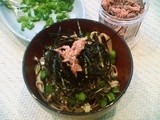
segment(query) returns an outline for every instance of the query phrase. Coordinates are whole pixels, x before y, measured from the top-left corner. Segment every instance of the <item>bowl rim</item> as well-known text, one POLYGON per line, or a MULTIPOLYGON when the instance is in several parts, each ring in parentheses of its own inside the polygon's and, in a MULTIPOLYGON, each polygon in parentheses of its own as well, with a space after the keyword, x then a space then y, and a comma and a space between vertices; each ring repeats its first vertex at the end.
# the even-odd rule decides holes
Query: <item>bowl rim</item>
MULTIPOLYGON (((125 87, 121 93, 117 96, 115 100, 103 108, 100 109, 96 111, 90 112, 77 113, 73 112, 67 112, 58 110, 53 108, 49 106, 43 101, 39 99, 39 98, 35 96, 27 81, 25 73, 25 61, 26 55, 30 45, 31 45, 34 39, 46 29, 44 29, 42 30, 35 36, 34 37, 27 47, 24 54, 22 64, 22 70, 23 78, 28 90, 33 98, 44 107, 52 111, 53 113, 53 111, 60 114, 66 115, 79 116, 90 115, 104 111, 107 109, 108 109, 112 106, 117 103, 126 91, 130 84, 133 74, 133 58, 130 50, 129 47, 126 42, 121 36, 117 34, 118 35, 125 46, 127 50, 130 60, 131 65, 130 70, 129 80, 128 81, 125 87)), ((116 31, 110 27, 103 24, 97 21, 93 20, 91 20, 83 18, 77 18, 75 19, 76 18, 72 19, 66 20, 52 24, 51 26, 55 26, 53 25, 58 24, 62 22, 67 22, 78 21, 76 20, 81 21, 86 21, 91 22, 95 24, 100 24, 106 27, 107 29, 107 27, 114 33, 116 33, 116 31)), ((49 28, 45 28, 47 29, 49 28)))

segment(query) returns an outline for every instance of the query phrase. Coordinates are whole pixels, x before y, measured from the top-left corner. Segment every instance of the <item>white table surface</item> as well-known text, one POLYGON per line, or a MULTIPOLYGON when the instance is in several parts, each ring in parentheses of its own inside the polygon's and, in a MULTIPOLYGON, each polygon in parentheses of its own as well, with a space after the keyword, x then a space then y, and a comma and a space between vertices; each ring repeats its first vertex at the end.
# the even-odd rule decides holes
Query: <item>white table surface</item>
MULTIPOLYGON (((150 7, 147 15, 146 16, 140 29, 140 36, 138 37, 139 41, 137 45, 131 50, 133 56, 134 64, 134 71, 132 80, 130 85, 127 91, 124 95, 119 103, 116 108, 106 115, 102 120, 110 119, 111 120, 160 120, 160 0, 150 0, 150 7)), ((52 119, 57 120, 61 120, 57 118, 54 118, 40 107, 33 99, 29 93, 23 80, 22 71, 22 60, 24 52, 28 44, 25 42, 19 39, 8 29, 0 17, 0 120, 50 120, 52 119)), ((98 14, 97 10, 98 6, 98 0, 83 0, 85 5, 86 13, 86 18, 96 20, 98 20, 98 14)))

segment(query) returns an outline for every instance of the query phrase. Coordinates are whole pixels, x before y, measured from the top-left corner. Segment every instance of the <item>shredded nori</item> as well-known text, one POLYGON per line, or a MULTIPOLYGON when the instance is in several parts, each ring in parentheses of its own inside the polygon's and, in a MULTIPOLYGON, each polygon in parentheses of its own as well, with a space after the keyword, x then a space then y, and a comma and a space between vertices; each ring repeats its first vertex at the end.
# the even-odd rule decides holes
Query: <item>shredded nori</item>
POLYGON ((87 43, 85 46, 84 50, 82 50, 80 55, 77 57, 80 65, 83 69, 82 72, 79 72, 77 77, 75 77, 71 71, 69 66, 62 62, 62 57, 57 53, 53 50, 64 45, 68 45, 71 46, 76 39, 70 37, 70 34, 65 34, 60 32, 56 34, 54 33, 50 33, 50 36, 54 42, 53 43, 51 50, 45 50, 49 53, 45 55, 44 55, 46 59, 46 67, 49 69, 51 77, 52 76, 54 76, 55 80, 53 81, 55 82, 62 88, 66 88, 69 90, 73 91, 77 91, 81 90, 79 89, 80 87, 83 91, 86 89, 90 89, 85 85, 88 84, 96 83, 99 79, 108 82, 109 78, 108 79, 108 74, 110 70, 111 64, 108 52, 106 52, 104 43, 99 43, 97 34, 94 34, 93 39, 89 38, 88 40, 87 38, 87 43), (86 73, 84 69, 87 69, 87 73, 86 73), (68 36, 63 38, 62 36, 68 36), (103 67, 102 65, 103 63, 103 67))

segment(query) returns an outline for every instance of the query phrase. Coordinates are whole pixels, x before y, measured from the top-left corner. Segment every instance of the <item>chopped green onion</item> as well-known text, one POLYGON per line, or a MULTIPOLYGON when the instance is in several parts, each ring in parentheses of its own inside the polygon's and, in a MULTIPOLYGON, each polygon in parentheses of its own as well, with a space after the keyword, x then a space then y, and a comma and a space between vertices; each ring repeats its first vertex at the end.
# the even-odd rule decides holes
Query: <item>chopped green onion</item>
POLYGON ((115 100, 115 98, 116 98, 114 93, 111 92, 106 95, 110 103, 111 102, 115 100))
POLYGON ((34 22, 40 21, 40 17, 36 16, 37 17, 30 17, 30 19, 33 23, 34 22))
POLYGON ((28 24, 26 24, 26 29, 27 27, 30 31, 34 26, 34 24, 32 23, 28 24))
POLYGON ((13 9, 12 4, 7 0, 0 0, 0 2, 2 2, 7 8, 12 9, 13 9))
POLYGON ((59 22, 66 19, 69 19, 69 15, 65 12, 60 12, 62 13, 57 13, 56 20, 59 22))
MULTIPOLYGON (((23 31, 26 29, 24 28, 32 29, 34 27, 34 23, 31 22, 37 22, 41 20, 42 20, 46 21, 46 25, 43 27, 47 27, 51 25, 51 21, 50 18, 52 14, 52 10, 56 15, 55 15, 57 22, 59 22, 63 20, 68 19, 70 18, 68 12, 70 12, 73 8, 73 4, 75 0, 20 0, 20 5, 21 3, 20 10, 22 10, 24 13, 24 15, 17 19, 18 22, 21 23, 21 30, 23 31), (26 18, 25 20, 21 18, 21 17, 25 17, 26 18)), ((0 0, 7 8, 15 10, 13 5, 10 1, 4 0, 0 0)), ((53 19, 52 22, 53 24, 53 19)))
POLYGON ((103 97, 102 97, 99 102, 99 103, 101 107, 105 107, 107 104, 107 98, 103 97))
POLYGON ((111 59, 111 64, 115 64, 116 52, 113 50, 112 49, 109 53, 110 61, 111 59))
POLYGON ((51 18, 53 17, 49 17, 47 21, 46 22, 45 27, 48 27, 54 23, 53 19, 51 18))
POLYGON ((41 80, 43 80, 47 77, 47 73, 46 70, 41 70, 40 75, 41 80))
POLYGON ((35 25, 31 22, 30 21, 29 17, 25 16, 22 16, 18 18, 17 21, 21 23, 21 29, 23 32, 25 28, 28 28, 29 30, 33 28, 34 26, 35 25))
POLYGON ((116 52, 113 50, 112 49, 109 53, 110 58, 116 58, 116 52))
POLYGON ((78 101, 83 102, 86 100, 86 94, 83 92, 82 92, 75 94, 75 97, 78 101))
POLYGON ((115 93, 119 93, 120 91, 119 87, 114 87, 113 89, 112 87, 112 92, 115 93))
POLYGON ((53 92, 54 90, 53 85, 50 84, 46 84, 45 87, 45 93, 49 93, 49 94, 53 92))

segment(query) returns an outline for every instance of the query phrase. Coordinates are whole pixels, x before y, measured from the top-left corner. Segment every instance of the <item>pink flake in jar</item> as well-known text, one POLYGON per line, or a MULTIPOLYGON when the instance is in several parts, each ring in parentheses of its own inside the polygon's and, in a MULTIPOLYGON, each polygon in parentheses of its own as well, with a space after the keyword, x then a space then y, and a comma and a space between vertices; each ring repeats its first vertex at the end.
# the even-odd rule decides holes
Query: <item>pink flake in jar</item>
POLYGON ((149 1, 147 0, 101 0, 99 12, 99 21, 104 24, 112 28, 119 33, 119 34, 127 43, 130 49, 131 49, 136 45, 138 41, 137 37, 139 34, 139 29, 143 20, 144 17, 148 10, 149 6, 149 1))
POLYGON ((142 4, 142 0, 102 0, 101 5, 105 11, 111 15, 116 17, 119 18, 127 19, 128 18, 132 18, 138 16, 138 15, 143 13, 144 9, 144 4, 142 4))

